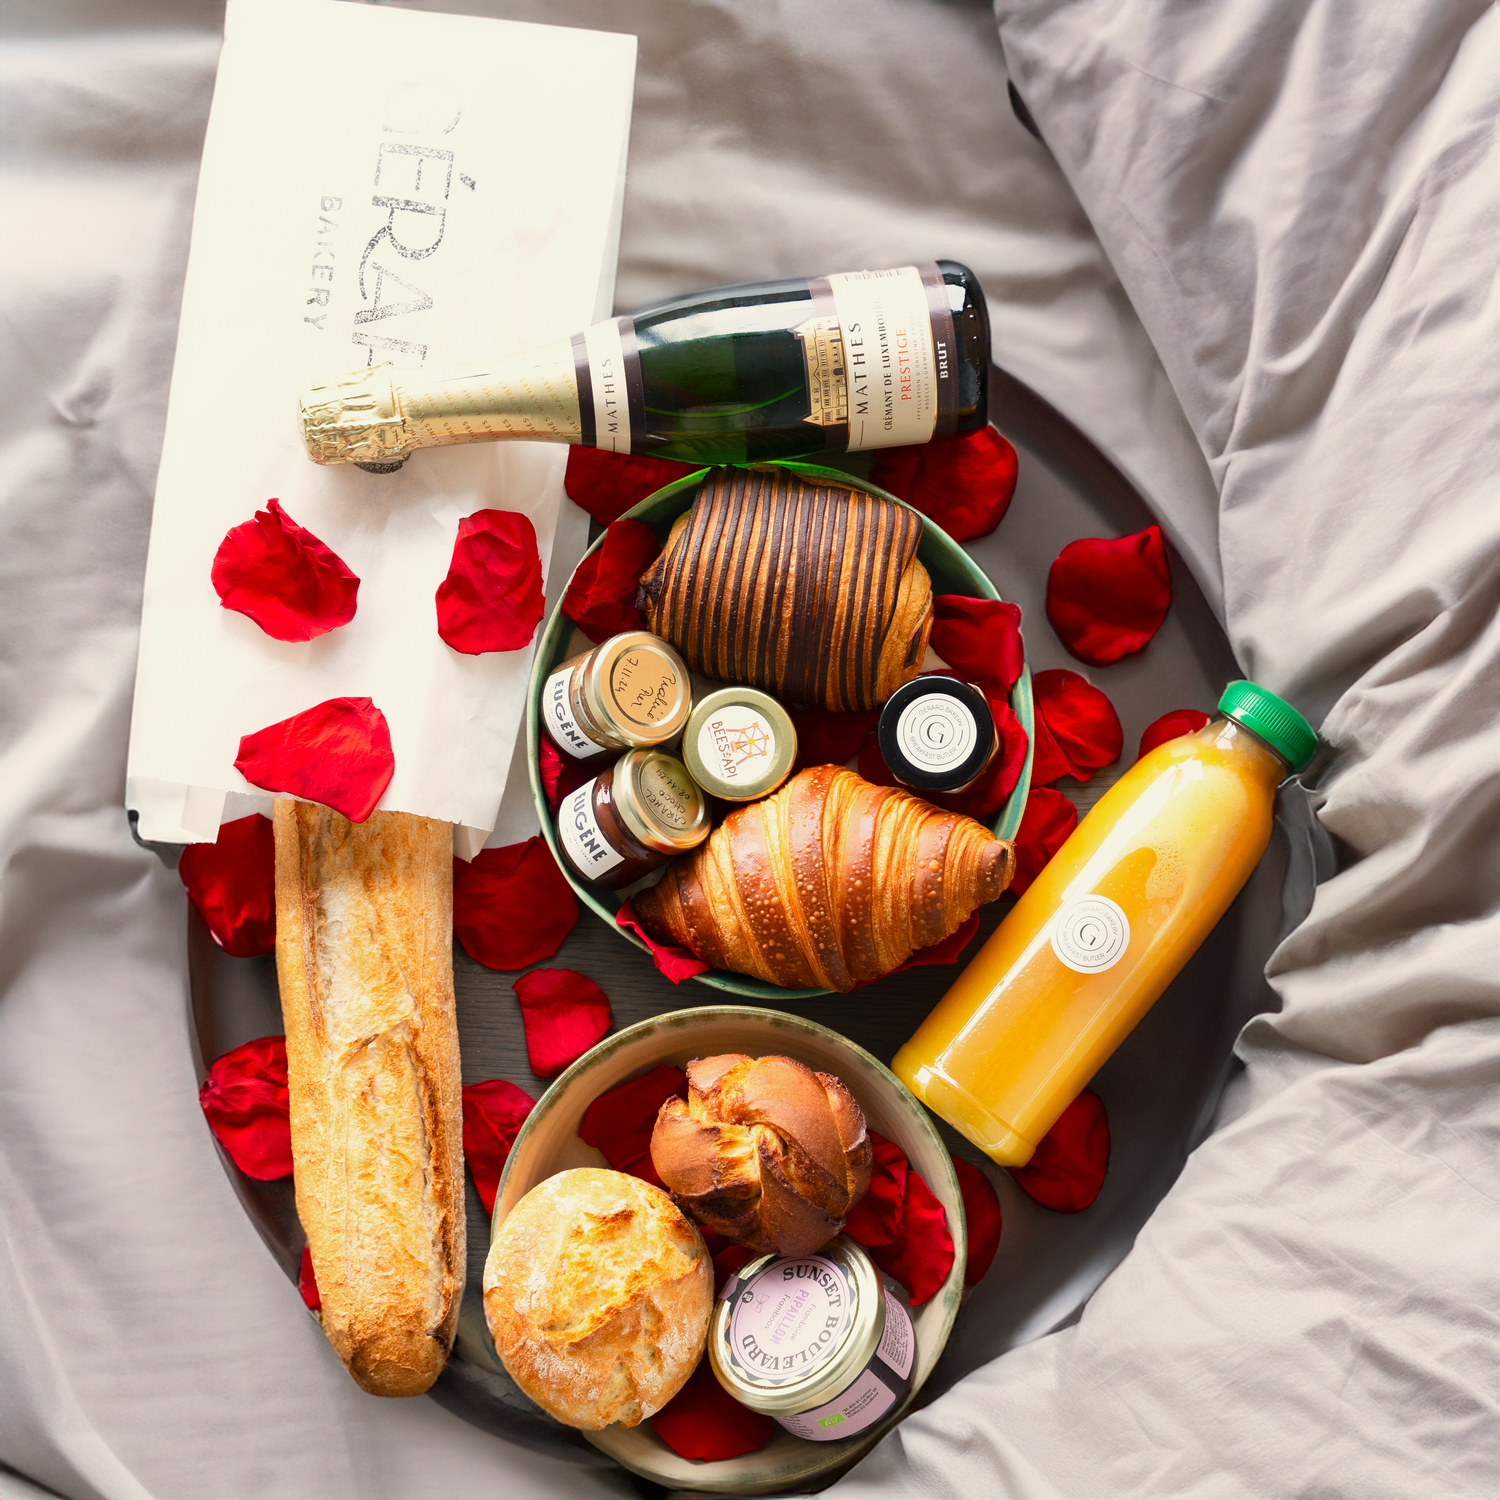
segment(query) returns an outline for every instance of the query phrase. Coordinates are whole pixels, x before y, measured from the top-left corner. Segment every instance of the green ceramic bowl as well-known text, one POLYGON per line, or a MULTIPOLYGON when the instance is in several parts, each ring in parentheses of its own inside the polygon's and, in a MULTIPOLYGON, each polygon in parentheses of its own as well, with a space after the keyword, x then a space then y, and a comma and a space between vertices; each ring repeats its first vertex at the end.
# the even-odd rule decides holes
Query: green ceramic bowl
MULTIPOLYGON (((540 726, 538 708, 546 677, 566 658, 574 627, 558 605, 548 620, 535 653, 527 700, 527 746, 531 787, 544 837, 579 899, 630 942, 644 949, 642 941, 616 924, 615 915, 622 901, 615 893, 579 880, 560 856, 552 813, 541 781, 539 757, 540 726)), ((934 592, 989 598, 1000 597, 989 579, 957 542, 926 518, 917 556, 930 573, 934 592)), ((1020 779, 993 825, 997 837, 1014 839, 1021 822, 1029 786, 1034 748, 1034 710, 1029 668, 1025 665, 1011 695, 1012 707, 1028 737, 1028 754, 1020 779)), ((629 517, 651 524, 664 543, 674 521, 691 505, 705 470, 665 486, 628 512, 629 517)), ((821 989, 788 990, 757 979, 713 969, 696 976, 699 983, 753 1001, 776 1004, 829 993, 821 989)), ((844 471, 809 464, 787 463, 778 466, 858 489, 901 503, 896 497, 844 471)))
MULTIPOLYGON (((706 1494, 771 1495, 798 1492, 858 1460, 903 1416, 936 1364, 953 1327, 963 1291, 966 1237, 962 1198, 950 1156, 926 1111, 900 1081, 870 1053, 836 1032, 791 1014, 730 1004, 676 1011, 644 1021, 602 1041, 554 1081, 529 1115, 512 1148, 496 1196, 491 1235, 524 1194, 551 1175, 576 1167, 608 1167, 606 1159, 576 1135, 583 1113, 597 1096, 663 1062, 683 1066, 693 1058, 728 1052, 786 1055, 842 1078, 861 1106, 870 1128, 896 1143, 944 1206, 956 1256, 941 1289, 912 1313, 917 1350, 912 1389, 905 1402, 876 1427, 842 1442, 812 1443, 780 1431, 764 1449, 733 1459, 705 1463, 682 1458, 664 1444, 647 1421, 630 1430, 616 1426, 582 1435, 625 1467, 672 1490, 706 1494)), ((463 1329, 464 1355, 499 1372, 498 1358, 482 1322, 463 1329)))

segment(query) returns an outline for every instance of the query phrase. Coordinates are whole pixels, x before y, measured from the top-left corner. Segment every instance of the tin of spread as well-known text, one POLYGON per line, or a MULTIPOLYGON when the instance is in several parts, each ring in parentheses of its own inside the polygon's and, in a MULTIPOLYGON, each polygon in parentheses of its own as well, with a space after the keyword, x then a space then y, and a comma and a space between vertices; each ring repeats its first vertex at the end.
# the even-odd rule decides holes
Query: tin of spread
POLYGON ((788 775, 796 757, 797 736, 789 715, 772 696, 751 687, 733 686, 721 688, 696 701, 683 736, 682 757, 702 789, 722 799, 739 802, 755 800, 774 791, 788 775))
POLYGON ((616 635, 590 651, 559 666, 546 678, 541 699, 541 719, 545 732, 557 747, 577 760, 588 760, 629 748, 647 748, 666 743, 682 730, 691 709, 690 677, 680 657, 668 643, 643 630, 616 635))
POLYGON ((615 764, 564 798, 558 810, 558 845, 567 862, 581 878, 611 889, 631 884, 672 857, 701 843, 710 831, 709 814, 701 792, 682 762, 658 750, 632 750, 619 757, 615 764))
POLYGON ((801 1257, 764 1256, 748 1263, 727 1285, 709 1324, 708 1353, 714 1373, 725 1390, 744 1405, 771 1416, 788 1431, 809 1441, 838 1441, 865 1431, 898 1409, 911 1388, 916 1354, 915 1335, 907 1302, 899 1286, 880 1274, 861 1247, 842 1235, 813 1255, 801 1257))
POLYGON ((957 792, 971 784, 987 766, 998 745, 993 716, 983 693, 972 685, 955 678, 935 675, 918 677, 898 688, 885 703, 877 726, 877 743, 890 772, 904 785, 920 791, 957 792))

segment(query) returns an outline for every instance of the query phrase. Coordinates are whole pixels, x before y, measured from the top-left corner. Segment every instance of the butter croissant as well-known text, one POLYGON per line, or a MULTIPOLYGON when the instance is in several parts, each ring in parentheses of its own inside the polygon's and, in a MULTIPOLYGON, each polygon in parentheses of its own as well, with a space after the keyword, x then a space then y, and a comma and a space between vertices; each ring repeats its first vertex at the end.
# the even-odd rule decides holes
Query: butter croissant
POLYGON ((699 1223, 751 1249, 791 1256, 811 1255, 841 1231, 847 1215, 869 1187, 873 1155, 863 1112, 841 1080, 787 1057, 728 1054, 691 1062, 687 1069, 689 1101, 674 1097, 662 1104, 650 1143, 653 1165, 680 1208, 699 1223))
POLYGON ((916 553, 924 525, 920 516, 905 506, 839 485, 809 484, 785 472, 718 470, 671 530, 665 549, 640 582, 648 627, 676 646, 693 669, 722 680, 758 686, 794 703, 845 712, 875 708, 920 670, 933 620, 931 581, 916 553))
POLYGON ((790 988, 815 987, 844 991, 897 969, 915 950, 946 939, 979 905, 995 900, 1009 884, 1015 867, 1013 847, 967 816, 945 812, 900 789, 874 786, 849 770, 823 765, 803 771, 770 797, 730 813, 704 844, 670 862, 660 883, 632 897, 633 912, 653 938, 687 947, 705 962, 790 988))

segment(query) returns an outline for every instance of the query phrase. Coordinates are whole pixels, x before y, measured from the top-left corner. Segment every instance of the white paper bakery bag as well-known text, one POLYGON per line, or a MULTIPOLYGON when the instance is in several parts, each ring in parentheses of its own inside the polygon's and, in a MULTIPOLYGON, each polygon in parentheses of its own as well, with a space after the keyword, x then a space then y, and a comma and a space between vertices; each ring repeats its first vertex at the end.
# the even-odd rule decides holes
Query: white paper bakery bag
POLYGON ((514 442, 422 450, 392 474, 313 465, 299 440, 296 393, 312 379, 387 359, 400 366, 477 361, 565 336, 610 313, 634 73, 634 37, 315 0, 229 0, 225 40, 204 150, 147 567, 126 792, 142 838, 172 842, 214 840, 220 822, 270 805, 234 768, 240 738, 334 697, 370 697, 388 721, 396 770, 379 805, 460 824, 460 849, 471 854, 495 822, 523 715, 532 648, 472 656, 453 651, 438 635, 435 592, 447 573, 460 519, 480 509, 520 511, 534 523, 544 573, 555 549, 570 567, 585 538, 587 518, 568 504, 558 538, 565 446, 514 442), (221 540, 273 498, 359 575, 358 609, 350 623, 310 641, 284 644, 220 603, 210 573, 221 540))

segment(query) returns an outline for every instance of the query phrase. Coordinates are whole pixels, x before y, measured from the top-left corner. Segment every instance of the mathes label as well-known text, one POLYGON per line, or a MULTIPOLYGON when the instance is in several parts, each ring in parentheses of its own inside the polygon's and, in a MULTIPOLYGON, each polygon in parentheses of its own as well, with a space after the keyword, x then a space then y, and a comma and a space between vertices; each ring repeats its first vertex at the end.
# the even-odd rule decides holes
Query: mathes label
POLYGON ((1100 973, 1113 967, 1125 953, 1130 941, 1130 925, 1124 910, 1109 897, 1095 893, 1070 902, 1058 911, 1052 922, 1050 937, 1051 946, 1058 959, 1071 970, 1083 974, 1100 973))
POLYGON ((896 269, 832 274, 828 278, 842 335, 841 350, 846 370, 849 451, 926 443, 933 436, 938 412, 938 363, 927 293, 920 270, 911 266, 896 269))

